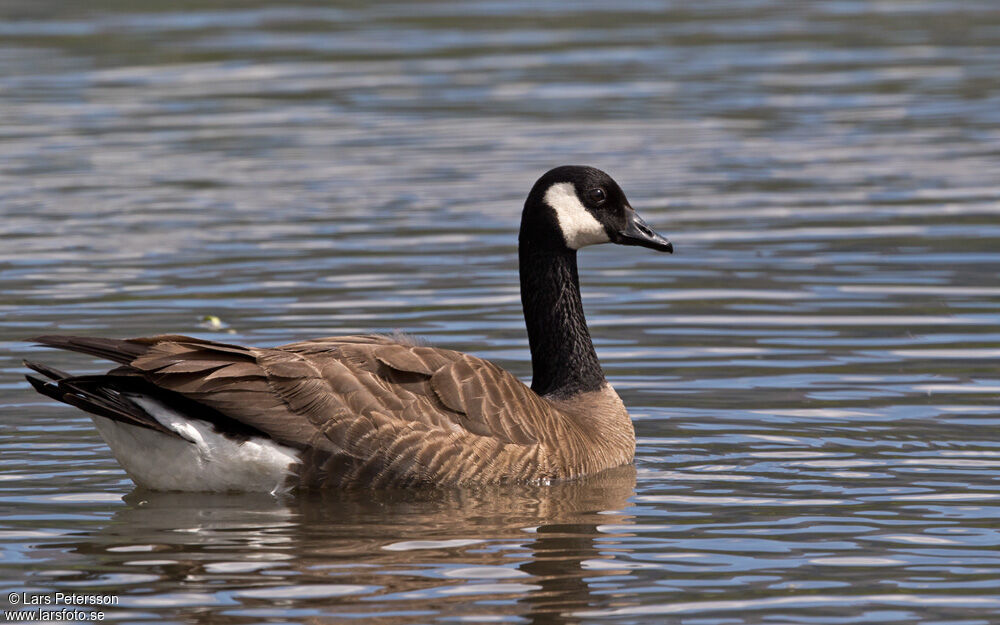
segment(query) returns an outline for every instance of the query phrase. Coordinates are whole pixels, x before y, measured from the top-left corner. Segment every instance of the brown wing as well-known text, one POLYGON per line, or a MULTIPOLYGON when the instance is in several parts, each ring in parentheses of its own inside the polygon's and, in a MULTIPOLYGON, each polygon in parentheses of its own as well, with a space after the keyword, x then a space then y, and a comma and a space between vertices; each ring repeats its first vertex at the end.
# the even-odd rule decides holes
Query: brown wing
POLYGON ((282 443, 303 449, 302 483, 340 486, 427 483, 490 482, 551 477, 543 445, 563 429, 564 416, 513 376, 489 362, 458 352, 402 343, 382 336, 353 336, 314 340, 270 349, 248 348, 177 336, 128 341, 130 346, 143 345, 144 353, 127 363, 156 385, 181 394, 263 432, 282 443))

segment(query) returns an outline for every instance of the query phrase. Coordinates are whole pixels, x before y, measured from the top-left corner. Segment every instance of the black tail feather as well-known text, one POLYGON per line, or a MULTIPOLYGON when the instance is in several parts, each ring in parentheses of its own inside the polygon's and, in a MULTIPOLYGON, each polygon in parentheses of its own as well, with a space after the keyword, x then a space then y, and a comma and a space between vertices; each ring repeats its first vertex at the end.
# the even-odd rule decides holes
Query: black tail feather
POLYGON ((25 377, 35 390, 39 393, 54 399, 61 401, 61 392, 56 390, 56 386, 36 376, 30 375, 26 375, 25 377))
POLYGON ((56 381, 70 377, 70 374, 38 362, 23 360, 22 363, 30 369, 39 373, 52 380, 56 381))
POLYGON ((126 424, 150 429, 187 440, 188 439, 163 425, 131 398, 141 396, 156 400, 181 414, 210 423, 219 433, 241 442, 251 437, 268 437, 263 432, 223 414, 212 408, 182 395, 159 387, 147 380, 137 371, 126 366, 117 367, 105 374, 97 374, 76 376, 37 362, 24 361, 24 365, 48 379, 33 375, 25 375, 26 379, 37 392, 53 399, 79 408, 89 413, 126 424))
POLYGON ((86 376, 74 377, 37 363, 24 363, 31 368, 55 381, 48 381, 33 375, 25 375, 27 380, 38 393, 73 406, 92 414, 130 425, 146 428, 172 436, 182 438, 179 434, 165 427, 141 407, 110 385, 110 376, 86 376))
POLYGON ((268 437, 263 432, 184 395, 158 387, 139 371, 128 366, 137 358, 147 353, 160 340, 170 340, 212 345, 227 351, 243 352, 233 346, 177 335, 171 335, 127 340, 61 335, 43 335, 27 339, 45 346, 78 352, 116 362, 121 365, 104 374, 75 376, 40 363, 24 361, 26 366, 49 380, 33 375, 25 376, 35 390, 48 397, 77 407, 87 412, 123 423, 146 428, 188 440, 183 436, 166 427, 134 401, 130 397, 146 397, 160 402, 181 414, 210 423, 221 434, 242 442, 251 437, 268 437))

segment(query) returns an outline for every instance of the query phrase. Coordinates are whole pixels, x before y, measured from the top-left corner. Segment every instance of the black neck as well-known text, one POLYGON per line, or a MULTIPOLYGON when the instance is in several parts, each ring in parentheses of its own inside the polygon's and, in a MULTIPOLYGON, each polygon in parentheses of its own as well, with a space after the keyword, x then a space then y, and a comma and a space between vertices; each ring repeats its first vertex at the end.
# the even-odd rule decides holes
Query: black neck
POLYGON ((585 319, 579 287, 576 252, 561 245, 535 247, 522 238, 519 250, 521 298, 528 333, 533 369, 532 389, 540 395, 564 397, 601 388, 606 382, 592 342, 585 319))

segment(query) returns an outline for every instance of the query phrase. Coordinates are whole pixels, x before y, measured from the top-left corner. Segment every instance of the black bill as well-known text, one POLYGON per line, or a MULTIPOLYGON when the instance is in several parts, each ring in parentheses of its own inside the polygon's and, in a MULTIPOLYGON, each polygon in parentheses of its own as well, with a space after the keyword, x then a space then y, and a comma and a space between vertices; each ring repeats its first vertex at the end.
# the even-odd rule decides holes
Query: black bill
POLYGON ((638 214, 632 208, 626 208, 626 222, 624 227, 612 237, 613 242, 624 245, 635 245, 669 253, 673 253, 673 246, 666 238, 652 230, 638 214))

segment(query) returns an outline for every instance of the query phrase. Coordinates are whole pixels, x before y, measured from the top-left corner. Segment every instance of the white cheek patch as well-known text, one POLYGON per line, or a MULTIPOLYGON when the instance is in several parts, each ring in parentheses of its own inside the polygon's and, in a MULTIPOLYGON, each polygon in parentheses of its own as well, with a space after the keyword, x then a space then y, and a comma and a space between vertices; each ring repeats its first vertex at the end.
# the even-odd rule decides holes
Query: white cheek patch
POLYGON ((597 220, 583 205, 578 198, 574 185, 568 182, 553 184, 546 192, 544 199, 545 203, 555 210, 558 223, 567 246, 571 249, 576 250, 588 245, 610 242, 610 240, 604 227, 597 220))

